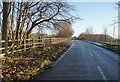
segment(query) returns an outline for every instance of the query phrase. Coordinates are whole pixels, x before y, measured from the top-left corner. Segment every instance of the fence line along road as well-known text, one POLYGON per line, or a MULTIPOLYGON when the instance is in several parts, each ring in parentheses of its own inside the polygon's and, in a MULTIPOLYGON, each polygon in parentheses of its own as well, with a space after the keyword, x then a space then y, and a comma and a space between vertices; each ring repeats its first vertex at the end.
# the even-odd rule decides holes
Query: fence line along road
MULTIPOLYGON (((26 51, 26 50, 31 49, 37 47, 44 47, 45 45, 52 44, 56 44, 65 40, 67 39, 65 38, 45 38, 41 39, 33 39, 19 40, 8 40, 8 45, 7 49, 3 47, 0 46, 0 58, 4 56, 6 54, 11 54, 12 52, 12 54, 17 52, 26 51), (6 53, 1 53, 3 52, 1 51, 6 49, 7 50, 6 53)), ((5 43, 5 40, 1 40, 0 43, 0 44, 5 43)))

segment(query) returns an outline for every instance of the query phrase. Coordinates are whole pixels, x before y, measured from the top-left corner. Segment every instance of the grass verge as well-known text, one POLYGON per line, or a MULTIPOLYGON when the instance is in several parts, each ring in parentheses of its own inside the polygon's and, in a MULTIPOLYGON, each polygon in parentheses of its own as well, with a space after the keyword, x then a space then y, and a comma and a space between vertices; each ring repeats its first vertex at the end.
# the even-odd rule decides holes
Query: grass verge
POLYGON ((90 42, 93 44, 104 48, 114 52, 118 54, 120 54, 120 46, 118 45, 112 46, 114 45, 100 43, 102 45, 95 44, 94 42, 90 42))
POLYGON ((2 72, 3 81, 9 82, 14 80, 18 81, 23 80, 29 80, 34 78, 38 73, 43 71, 47 68, 51 66, 70 46, 71 44, 71 42, 62 42, 58 44, 56 44, 48 45, 43 48, 36 48, 29 50, 25 52, 14 54, 9 55, 4 57, 2 60, 3 61, 2 72))

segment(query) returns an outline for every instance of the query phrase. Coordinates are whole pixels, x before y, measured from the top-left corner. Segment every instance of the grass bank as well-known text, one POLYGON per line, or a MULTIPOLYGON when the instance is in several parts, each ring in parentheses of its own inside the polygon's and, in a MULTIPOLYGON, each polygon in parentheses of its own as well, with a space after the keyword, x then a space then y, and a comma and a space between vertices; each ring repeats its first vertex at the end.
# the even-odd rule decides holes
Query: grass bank
POLYGON ((38 73, 43 71, 47 68, 51 67, 51 66, 65 51, 70 47, 71 43, 71 41, 64 41, 66 42, 62 42, 58 44, 53 44, 45 46, 43 47, 45 48, 35 48, 27 51, 23 53, 19 53, 10 55, 3 58, 2 75, 2 77, 3 81, 7 81, 18 80, 18 81, 23 80, 29 80, 34 78, 38 73))
POLYGON ((105 48, 114 52, 118 54, 120 54, 120 45, 116 45, 108 43, 103 43, 99 42, 93 43, 95 42, 91 42, 91 43, 101 47, 105 48), (97 45, 97 43, 98 43, 98 44, 97 45), (99 46, 99 44, 100 44, 100 45, 99 46))

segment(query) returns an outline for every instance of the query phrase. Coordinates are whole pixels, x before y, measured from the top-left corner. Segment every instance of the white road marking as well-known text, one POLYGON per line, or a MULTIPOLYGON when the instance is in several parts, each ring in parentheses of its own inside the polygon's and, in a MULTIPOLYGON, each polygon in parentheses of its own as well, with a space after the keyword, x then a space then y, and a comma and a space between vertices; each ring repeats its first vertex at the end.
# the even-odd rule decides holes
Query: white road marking
POLYGON ((91 55, 92 57, 93 55, 89 49, 88 50, 91 55))
POLYGON ((104 80, 107 80, 105 76, 99 66, 98 65, 98 70, 99 70, 104 80))
POLYGON ((55 66, 63 57, 67 52, 69 52, 73 45, 73 43, 71 43, 71 45, 67 50, 67 51, 62 54, 61 57, 57 58, 59 59, 51 66, 55 66))

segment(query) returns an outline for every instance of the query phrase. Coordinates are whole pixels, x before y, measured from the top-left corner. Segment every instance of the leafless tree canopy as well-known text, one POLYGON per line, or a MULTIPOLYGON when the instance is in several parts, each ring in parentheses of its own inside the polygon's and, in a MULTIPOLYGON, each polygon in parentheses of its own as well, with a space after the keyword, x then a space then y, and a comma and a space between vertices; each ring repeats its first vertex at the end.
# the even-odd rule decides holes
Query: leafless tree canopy
POLYGON ((108 31, 108 29, 105 25, 103 28, 103 33, 105 36, 104 35, 104 40, 105 42, 107 37, 108 31))
POLYGON ((67 27, 67 28, 62 26, 63 28, 61 29, 64 29, 60 31, 60 27, 57 27, 55 26, 56 22, 61 22, 59 21, 66 22, 68 19, 71 24, 77 17, 74 16, 69 13, 74 10, 73 6, 69 5, 67 2, 63 2, 57 1, 59 2, 55 2, 47 1, 49 2, 44 2, 41 0, 40 0, 37 2, 3 2, 1 0, 0 5, 0 24, 2 27, 2 40, 5 40, 5 43, 2 43, 2 47, 3 47, 6 49, 2 52, 6 52, 8 44, 7 43, 8 40, 16 41, 18 42, 12 42, 12 46, 13 46, 17 45, 19 48, 19 45, 22 45, 23 41, 26 41, 26 39, 30 38, 34 29, 38 29, 39 27, 39 31, 46 30, 44 29, 48 30, 48 29, 56 33, 58 33, 62 35, 61 33, 66 32, 68 33, 64 35, 71 36, 72 36, 73 32, 71 26, 67 27), (65 30, 67 31, 64 31, 65 30))
POLYGON ((8 40, 6 39, 12 40, 17 39, 15 40, 20 40, 24 39, 29 38, 29 36, 33 30, 33 29, 38 28, 42 30, 43 29, 55 29, 56 32, 59 29, 53 26, 56 22, 69 20, 72 23, 74 19, 78 18, 70 14, 71 13, 69 12, 74 10, 73 6, 70 5, 66 2, 53 2, 47 1, 49 2, 44 2, 41 0, 37 1, 39 2, 1 2, 0 5, 1 8, 0 13, 0 19, 4 21, 0 24, 4 25, 2 26, 3 40, 8 40), (5 39, 4 37, 8 37, 7 36, 9 37, 5 39), (7 26, 5 24, 6 22, 7 26))
POLYGON ((55 26, 53 27, 58 28, 58 30, 56 34, 57 37, 71 37, 72 36, 74 32, 71 26, 72 26, 71 22, 68 20, 64 21, 55 22, 57 23, 53 25, 55 26))

